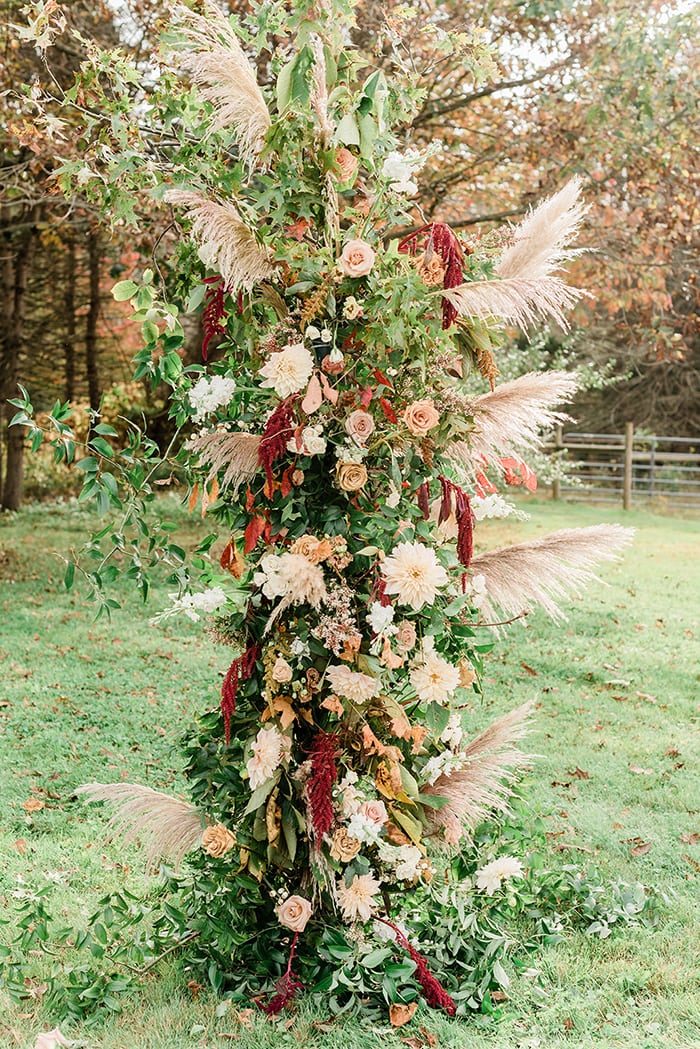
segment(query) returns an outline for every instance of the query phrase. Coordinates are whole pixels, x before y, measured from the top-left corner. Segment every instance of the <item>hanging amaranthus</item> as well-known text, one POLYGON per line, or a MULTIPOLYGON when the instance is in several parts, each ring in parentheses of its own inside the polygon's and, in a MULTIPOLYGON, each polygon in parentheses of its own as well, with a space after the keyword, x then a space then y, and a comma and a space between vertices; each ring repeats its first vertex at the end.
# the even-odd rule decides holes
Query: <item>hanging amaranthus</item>
POLYGON ((423 997, 432 1008, 443 1008, 449 1016, 454 1016, 456 1012, 455 1002, 429 970, 427 961, 410 943, 404 933, 390 920, 377 916, 377 920, 386 925, 394 931, 397 942, 406 950, 416 965, 416 975, 423 991, 423 997))
MULTIPOLYGON (((464 250, 453 230, 446 223, 436 222, 425 226, 402 240, 397 251, 415 256, 419 246, 424 245, 425 261, 428 265, 433 255, 437 254, 442 264, 444 271, 442 282, 444 289, 452 289, 461 285, 464 278, 463 268, 464 250)), ((458 316, 458 310, 447 298, 443 298, 443 329, 448 329, 458 316)))
POLYGON ((331 790, 337 779, 336 758, 338 754, 338 735, 321 731, 314 738, 310 751, 311 773, 306 789, 310 816, 317 844, 319 844, 331 828, 334 820, 334 812, 331 790))
POLYGON ((233 660, 225 676, 221 692, 221 708, 224 719, 225 741, 228 746, 230 740, 230 723, 232 715, 235 710, 238 688, 241 681, 248 680, 251 676, 260 653, 260 647, 257 643, 253 643, 246 649, 244 653, 233 660))

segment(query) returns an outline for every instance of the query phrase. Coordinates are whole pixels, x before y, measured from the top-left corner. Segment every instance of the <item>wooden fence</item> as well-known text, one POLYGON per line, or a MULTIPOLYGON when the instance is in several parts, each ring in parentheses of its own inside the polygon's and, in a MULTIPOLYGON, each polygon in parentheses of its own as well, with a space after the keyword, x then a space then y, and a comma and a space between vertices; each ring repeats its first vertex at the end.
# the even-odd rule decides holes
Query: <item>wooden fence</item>
POLYGON ((635 434, 633 423, 627 423, 624 434, 597 434, 556 431, 554 441, 547 446, 553 454, 564 455, 567 476, 552 484, 553 497, 571 500, 621 503, 625 509, 652 503, 658 507, 700 510, 700 438, 681 438, 635 434))

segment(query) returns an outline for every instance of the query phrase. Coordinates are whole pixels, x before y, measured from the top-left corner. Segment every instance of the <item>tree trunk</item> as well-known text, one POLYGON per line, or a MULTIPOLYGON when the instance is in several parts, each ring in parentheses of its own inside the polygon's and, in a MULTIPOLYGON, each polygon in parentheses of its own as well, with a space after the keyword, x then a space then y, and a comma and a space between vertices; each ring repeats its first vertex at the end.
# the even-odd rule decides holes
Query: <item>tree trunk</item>
POLYGON ((76 305, 76 257, 75 242, 72 236, 66 240, 66 264, 67 268, 64 298, 65 318, 65 336, 63 341, 64 355, 64 368, 65 400, 71 402, 75 401, 75 381, 76 305))
MULTIPOLYGON (((35 225, 38 209, 33 207, 21 235, 17 240, 7 237, 2 249, 6 254, 3 267, 3 290, 6 314, 6 323, 2 339, 0 396, 4 421, 8 422, 15 410, 6 404, 8 398, 18 396, 17 384, 20 378, 20 356, 23 344, 23 334, 29 274, 37 232, 35 225)), ((20 427, 7 427, 5 438, 6 457, 1 502, 2 509, 14 511, 19 509, 21 502, 24 441, 24 430, 20 427)))
POLYGON ((86 321, 85 341, 86 345, 86 365, 88 384, 90 408, 94 411, 100 411, 101 389, 99 377, 97 346, 98 324, 100 305, 100 289, 101 261, 99 233, 93 229, 88 235, 89 297, 89 305, 86 321))

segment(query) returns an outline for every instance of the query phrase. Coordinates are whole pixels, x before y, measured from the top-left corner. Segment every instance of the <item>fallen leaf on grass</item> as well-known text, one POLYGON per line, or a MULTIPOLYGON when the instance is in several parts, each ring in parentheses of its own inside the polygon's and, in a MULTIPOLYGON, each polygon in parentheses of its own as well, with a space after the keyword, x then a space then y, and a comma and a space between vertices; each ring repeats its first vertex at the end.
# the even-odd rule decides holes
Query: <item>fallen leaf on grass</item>
POLYGON ((537 671, 526 663, 522 661, 520 663, 521 668, 526 671, 529 675, 534 676, 538 676, 538 671, 537 671))
POLYGON ((630 765, 629 768, 632 773, 640 775, 654 775, 655 770, 651 769, 647 769, 634 765, 630 765))
POLYGON ((655 696, 646 693, 640 692, 636 692, 636 696, 640 699, 653 704, 656 704, 657 701, 655 696))
POLYGON ((27 853, 28 847, 27 841, 23 838, 20 838, 14 841, 14 846, 18 853, 23 856, 27 853))
POLYGON ((422 1025, 419 1029, 420 1034, 425 1038, 427 1043, 429 1047, 435 1047, 438 1042, 437 1035, 430 1032, 422 1025))
POLYGON ((692 844, 700 844, 700 833, 696 832, 692 832, 694 833, 683 834, 680 836, 680 840, 685 843, 692 844))
POLYGON ((391 1025, 396 1028, 403 1026, 411 1020, 417 1009, 417 1002, 413 1002, 407 1004, 399 1003, 395 1003, 390 1006, 389 1015, 391 1025))
POLYGON ((419 1028, 419 1036, 415 1036, 402 1039, 402 1043, 412 1049, 426 1049, 427 1046, 431 1049, 438 1044, 437 1035, 427 1031, 425 1027, 419 1028))
POLYGON ((38 1035, 33 1049, 56 1049, 58 1047, 71 1045, 58 1028, 55 1028, 48 1032, 43 1032, 38 1035))
POLYGON ((574 770, 567 770, 567 774, 577 779, 584 780, 590 780, 590 773, 582 769, 577 766, 574 770))
POLYGON ((644 855, 650 851, 651 847, 651 842, 642 842, 638 845, 637 845, 630 849, 630 855, 636 858, 644 855))
POLYGON ((29 797, 22 805, 26 812, 31 814, 39 811, 45 807, 45 802, 39 798, 29 797))
POLYGON ((681 854, 681 858, 687 862, 697 873, 700 873, 700 863, 688 855, 686 854, 681 854))

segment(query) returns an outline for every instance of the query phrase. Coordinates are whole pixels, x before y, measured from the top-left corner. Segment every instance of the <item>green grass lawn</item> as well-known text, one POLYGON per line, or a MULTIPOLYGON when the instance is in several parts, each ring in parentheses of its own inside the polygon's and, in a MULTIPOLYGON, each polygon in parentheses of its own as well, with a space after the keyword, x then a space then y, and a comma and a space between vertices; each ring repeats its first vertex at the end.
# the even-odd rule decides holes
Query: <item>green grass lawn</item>
MULTIPOLYGON (((512 627, 490 656, 485 706, 496 715, 534 695, 539 709, 529 748, 539 756, 522 787, 533 811, 547 814, 553 864, 594 861, 607 877, 653 884, 670 899, 657 929, 629 928, 603 941, 577 934, 532 956, 530 973, 512 980, 506 1019, 494 1027, 475 1019, 454 1023, 425 1008, 400 1032, 347 1020, 330 1025, 304 1007, 278 1022, 238 1016, 236 1009, 217 1017, 217 1002, 203 992, 195 1001, 186 986, 190 976, 171 961, 154 972, 141 996, 125 1003, 125 1012, 97 1028, 63 1032, 93 1049, 207 1049, 231 1044, 244 1049, 374 1049, 383 1046, 427 1047, 433 1034, 439 1047, 514 1049, 700 1047, 700 677, 700 522, 633 511, 624 518, 639 531, 623 562, 602 570, 609 586, 595 585, 569 606, 569 621, 556 626, 539 613, 512 627)), ((56 554, 82 543, 88 520, 80 510, 41 506, 0 522, 0 778, 3 818, 0 824, 0 917, 10 916, 16 895, 49 883, 56 913, 89 912, 98 895, 124 885, 137 892, 145 885, 137 850, 103 842, 104 813, 72 799, 73 787, 92 779, 132 779, 166 791, 183 789, 177 741, 194 714, 215 704, 228 653, 207 641, 198 625, 175 619, 151 628, 147 617, 169 602, 162 587, 147 610, 133 596, 111 622, 93 622, 93 609, 61 588, 63 566, 56 554)), ((622 519, 621 510, 532 501, 530 521, 486 523, 477 537, 492 547, 561 528, 622 519)), ((19 1009, 0 998, 0 1045, 29 1049, 39 1031, 55 1024, 36 998, 19 1009)))

